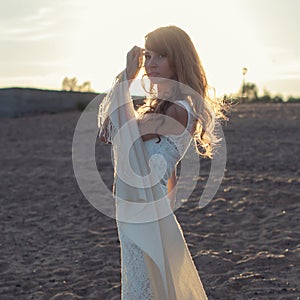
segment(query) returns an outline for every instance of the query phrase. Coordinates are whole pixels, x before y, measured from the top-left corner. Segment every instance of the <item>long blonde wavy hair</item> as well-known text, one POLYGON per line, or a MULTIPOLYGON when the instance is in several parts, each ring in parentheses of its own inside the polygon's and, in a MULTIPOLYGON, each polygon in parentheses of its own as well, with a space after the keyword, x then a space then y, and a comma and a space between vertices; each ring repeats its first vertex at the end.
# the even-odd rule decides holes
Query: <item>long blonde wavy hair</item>
MULTIPOLYGON (((166 27, 161 27, 151 32, 145 36, 145 48, 147 49, 166 56, 170 65, 174 70, 176 76, 175 80, 179 83, 176 93, 177 99, 186 99, 190 104, 197 119, 193 136, 198 153, 204 157, 212 157, 214 147, 217 143, 218 139, 214 131, 216 123, 218 119, 225 118, 224 113, 225 104, 219 99, 210 96, 208 92, 209 88, 205 72, 198 54, 188 34, 181 29, 175 26, 168 26, 166 27)), ((140 113, 149 113, 149 112, 165 114, 172 102, 159 100, 155 95, 154 85, 150 83, 150 93, 151 97, 147 101, 139 110, 140 113)))

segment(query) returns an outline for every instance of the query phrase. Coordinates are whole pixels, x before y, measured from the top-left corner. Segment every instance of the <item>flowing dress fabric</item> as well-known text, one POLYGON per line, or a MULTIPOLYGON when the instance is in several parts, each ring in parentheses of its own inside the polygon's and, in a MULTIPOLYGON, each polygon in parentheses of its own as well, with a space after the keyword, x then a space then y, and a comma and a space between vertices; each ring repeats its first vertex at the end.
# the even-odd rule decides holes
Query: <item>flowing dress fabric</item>
MULTIPOLYGON (((135 119, 134 109, 128 89, 124 71, 119 77, 123 82, 116 83, 112 91, 100 105, 99 110, 100 118, 99 127, 104 126, 104 121, 109 114, 109 129, 106 133, 107 137, 113 144, 115 176, 115 189, 117 224, 121 248, 121 300, 151 299, 164 300, 202 300, 207 298, 199 276, 188 248, 180 226, 170 207, 170 203, 167 197, 167 182, 175 166, 183 156, 191 142, 191 137, 187 131, 193 127, 192 111, 187 101, 178 101, 188 112, 188 121, 187 130, 180 135, 162 136, 159 144, 155 138, 144 142, 140 138, 136 139, 134 134, 138 134, 138 128, 135 119), (138 172, 142 178, 137 187, 125 182, 128 165, 123 165, 124 159, 123 154, 128 152, 124 144, 132 144, 131 153, 134 170, 138 172), (149 176, 149 164, 151 160, 151 166, 152 176, 149 176), (121 129, 122 134, 116 134, 121 129)), ((128 177, 133 175, 129 172, 128 177)))

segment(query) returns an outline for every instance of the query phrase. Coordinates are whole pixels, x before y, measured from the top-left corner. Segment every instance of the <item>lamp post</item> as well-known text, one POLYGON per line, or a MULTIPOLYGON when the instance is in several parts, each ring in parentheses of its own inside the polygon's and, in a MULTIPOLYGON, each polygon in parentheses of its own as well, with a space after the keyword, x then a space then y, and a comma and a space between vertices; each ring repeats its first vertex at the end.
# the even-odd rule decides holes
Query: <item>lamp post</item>
POLYGON ((246 88, 245 77, 248 70, 246 67, 243 67, 242 70, 243 79, 242 88, 242 97, 245 98, 246 88))

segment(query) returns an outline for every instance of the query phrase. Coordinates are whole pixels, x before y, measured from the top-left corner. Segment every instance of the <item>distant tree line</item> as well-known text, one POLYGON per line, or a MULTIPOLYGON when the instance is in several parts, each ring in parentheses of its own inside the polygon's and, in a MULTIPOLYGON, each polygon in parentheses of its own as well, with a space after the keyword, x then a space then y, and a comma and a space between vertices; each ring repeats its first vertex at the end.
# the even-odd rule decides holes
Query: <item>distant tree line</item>
MULTIPOLYGON (((258 95, 258 88, 255 83, 247 82, 248 83, 243 82, 237 96, 232 96, 224 95, 224 100, 229 100, 235 102, 244 103, 248 103, 252 102, 257 103, 257 102, 266 103, 280 103, 285 102, 296 103, 300 103, 300 97, 289 96, 286 102, 281 95, 277 95, 273 96, 266 90, 263 91, 263 95, 261 96, 258 95)), ((76 77, 71 78, 65 77, 62 83, 62 90, 68 91, 91 92, 95 92, 91 87, 90 81, 87 81, 80 85, 77 81, 76 77)))
POLYGON ((249 83, 243 83, 239 91, 237 96, 232 96, 230 97, 226 95, 225 94, 224 99, 230 100, 234 102, 245 103, 259 103, 257 102, 266 103, 280 103, 284 102, 295 103, 299 103, 300 105, 300 97, 297 97, 289 96, 285 101, 281 95, 276 95, 272 96, 269 91, 265 90, 263 91, 263 95, 261 96, 258 95, 259 93, 258 89, 255 83, 247 82, 249 83))
POLYGON ((90 81, 87 81, 80 85, 78 84, 77 79, 76 77, 70 78, 66 77, 63 79, 62 86, 62 90, 69 91, 89 92, 94 92, 91 87, 91 85, 90 81))

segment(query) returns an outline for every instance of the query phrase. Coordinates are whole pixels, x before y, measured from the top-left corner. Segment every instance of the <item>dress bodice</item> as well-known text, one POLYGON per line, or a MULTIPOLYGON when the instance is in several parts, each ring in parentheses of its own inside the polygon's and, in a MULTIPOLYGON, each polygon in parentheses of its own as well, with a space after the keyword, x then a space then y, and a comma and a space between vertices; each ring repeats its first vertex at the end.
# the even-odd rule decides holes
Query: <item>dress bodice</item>
POLYGON ((161 179, 161 185, 162 183, 165 187, 169 178, 177 163, 181 160, 188 148, 191 142, 192 138, 190 133, 194 125, 195 120, 192 114, 192 110, 188 102, 184 100, 180 100, 175 103, 183 107, 187 110, 188 114, 188 119, 186 128, 181 134, 177 135, 173 135, 161 136, 160 142, 158 142, 158 138, 155 138, 145 141, 144 144, 149 157, 149 162, 150 166, 161 179))

